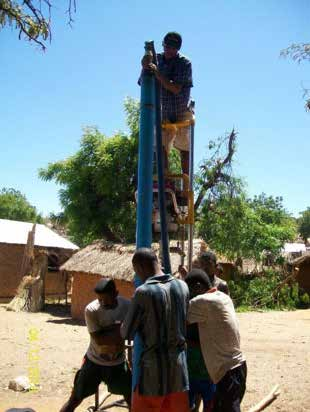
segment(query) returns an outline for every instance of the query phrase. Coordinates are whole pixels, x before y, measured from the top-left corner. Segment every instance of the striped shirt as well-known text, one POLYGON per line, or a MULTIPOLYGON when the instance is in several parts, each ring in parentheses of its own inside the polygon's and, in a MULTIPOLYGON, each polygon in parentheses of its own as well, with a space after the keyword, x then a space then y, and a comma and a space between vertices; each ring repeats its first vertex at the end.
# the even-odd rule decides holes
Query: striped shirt
POLYGON ((176 279, 169 275, 162 274, 154 276, 146 280, 144 284, 137 288, 121 330, 123 338, 133 339, 136 333, 141 339, 143 346, 140 362, 140 373, 138 382, 140 395, 163 396, 171 393, 180 392, 188 390, 188 373, 186 359, 185 341, 186 333, 186 316, 189 298, 188 288, 185 282, 176 279))
POLYGON ((161 89, 162 116, 162 120, 172 122, 183 120, 184 113, 188 110, 188 108, 190 97, 190 90, 193 86, 192 79, 192 66, 190 60, 184 56, 178 53, 177 56, 171 59, 165 59, 164 53, 157 54, 159 72, 169 80, 177 84, 182 86, 181 90, 178 94, 174 94, 162 86, 161 89))

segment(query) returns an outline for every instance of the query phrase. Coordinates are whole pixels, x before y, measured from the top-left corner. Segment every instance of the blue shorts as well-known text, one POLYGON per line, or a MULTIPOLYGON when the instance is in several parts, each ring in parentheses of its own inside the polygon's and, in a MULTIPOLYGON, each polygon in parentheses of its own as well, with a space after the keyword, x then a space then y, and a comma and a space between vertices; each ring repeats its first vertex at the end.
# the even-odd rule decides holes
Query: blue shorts
POLYGON ((197 379, 190 379, 189 384, 189 393, 190 407, 192 410, 195 406, 195 401, 196 395, 200 395, 203 401, 204 409, 207 409, 208 405, 213 401, 216 390, 216 385, 211 382, 210 380, 206 379, 199 380, 197 379))

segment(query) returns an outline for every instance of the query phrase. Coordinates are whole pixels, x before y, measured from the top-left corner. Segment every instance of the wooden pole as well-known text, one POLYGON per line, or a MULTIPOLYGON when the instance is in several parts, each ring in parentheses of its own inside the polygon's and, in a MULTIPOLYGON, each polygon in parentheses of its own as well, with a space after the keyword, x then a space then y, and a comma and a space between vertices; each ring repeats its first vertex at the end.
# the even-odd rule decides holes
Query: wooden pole
POLYGON ((264 398, 257 404, 251 408, 248 412, 259 412, 265 409, 266 408, 277 399, 280 394, 279 386, 277 383, 268 395, 264 398))

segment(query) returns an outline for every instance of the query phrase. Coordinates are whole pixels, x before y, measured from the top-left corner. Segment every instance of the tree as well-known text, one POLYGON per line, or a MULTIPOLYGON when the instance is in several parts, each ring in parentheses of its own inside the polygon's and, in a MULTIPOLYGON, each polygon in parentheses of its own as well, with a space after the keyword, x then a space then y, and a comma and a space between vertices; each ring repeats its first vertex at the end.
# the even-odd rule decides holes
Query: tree
POLYGON ((300 213, 302 215, 301 216, 298 220, 298 228, 299 232, 303 239, 306 245, 308 240, 308 239, 310 236, 310 207, 308 207, 307 210, 304 211, 300 213))
POLYGON ((77 243, 84 245, 98 238, 104 237, 108 240, 117 241, 133 241, 135 237, 135 215, 136 211, 135 198, 135 181, 137 166, 137 149, 138 139, 137 128, 139 112, 139 105, 132 100, 127 100, 125 104, 130 131, 129 135, 119 132, 109 138, 101 133, 95 128, 85 128, 80 147, 76 154, 65 160, 49 164, 47 168, 39 170, 39 176, 46 181, 54 180, 62 186, 60 193, 60 200, 64 210, 63 218, 67 221, 69 232, 77 243))
POLYGON ((269 196, 262 194, 251 199, 247 199, 241 181, 233 196, 222 188, 220 196, 215 203, 211 207, 206 204, 202 209, 198 223, 198 232, 210 246, 220 253, 232 259, 243 258, 254 258, 259 262, 262 258, 263 252, 270 252, 275 255, 279 253, 285 241, 292 240, 296 237, 296 229, 294 221, 282 206, 282 198, 269 196))
POLYGON ((196 176, 196 191, 197 195, 195 203, 195 210, 198 214, 201 206, 206 201, 210 204, 210 200, 216 198, 218 188, 221 192, 222 187, 228 187, 230 192, 233 193, 235 189, 235 185, 236 181, 233 177, 232 172, 232 160, 236 150, 236 133, 233 129, 232 132, 223 137, 220 137, 216 140, 210 140, 208 147, 209 150, 208 157, 203 160, 199 168, 199 170, 196 176))
POLYGON ((20 191, 10 188, 3 188, 0 192, 0 218, 5 219, 21 221, 42 223, 43 219, 41 215, 37 212, 36 208, 29 203, 24 195, 20 191))
MULTIPOLYGON (((20 1, 4 0, 0 0, 0 26, 4 27, 7 25, 14 27, 19 31, 19 39, 22 37, 37 44, 44 50, 46 49, 45 42, 52 39, 51 24, 51 16, 52 2, 48 0, 26 0, 20 1)), ((68 0, 68 6, 67 13, 69 17, 69 24, 73 23, 72 12, 76 11, 76 0, 68 0)))
MULTIPOLYGON (((300 44, 293 44, 287 48, 281 51, 281 56, 287 58, 285 57, 289 57, 291 58, 299 63, 305 60, 306 60, 310 61, 310 43, 304 43, 300 44)), ((310 95, 310 89, 304 88, 303 86, 303 97, 305 98, 310 95)), ((310 111, 310 98, 308 98, 307 100, 306 98, 305 106, 306 110, 310 111)))
MULTIPOLYGON (((111 137, 107 137, 94 128, 85 128, 80 148, 76 154, 65 160, 49 164, 48 167, 39 171, 39 176, 46 181, 54 180, 62 186, 60 193, 60 200, 64 210, 61 218, 62 222, 66 222, 69 232, 75 242, 84 245, 98 238, 103 238, 114 241, 131 242, 135 241, 136 217, 136 209, 135 192, 137 185, 137 179, 139 116, 139 103, 129 98, 125 103, 125 109, 130 132, 127 134, 119 132, 111 137)), ((222 169, 217 166, 218 176, 213 181, 213 186, 204 180, 204 171, 200 175, 197 188, 200 194, 200 205, 204 202, 206 196, 212 187, 220 182, 224 177, 218 172, 222 169), (202 188, 202 184, 209 184, 208 189, 202 188)), ((168 162, 173 172, 180 172, 180 161, 178 151, 173 151, 168 162)), ((223 162, 213 159, 212 164, 216 165, 223 162)), ((203 169, 205 162, 201 165, 203 169)), ((226 167, 229 162, 225 162, 226 167)))

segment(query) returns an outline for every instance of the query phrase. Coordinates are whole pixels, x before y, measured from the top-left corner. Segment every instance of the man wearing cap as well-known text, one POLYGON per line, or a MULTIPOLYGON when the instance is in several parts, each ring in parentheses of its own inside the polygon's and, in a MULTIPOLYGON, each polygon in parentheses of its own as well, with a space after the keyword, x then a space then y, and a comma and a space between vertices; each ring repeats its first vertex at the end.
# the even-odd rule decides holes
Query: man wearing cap
MULTIPOLYGON (((163 52, 157 55, 158 62, 157 66, 152 63, 149 63, 148 58, 142 58, 142 67, 147 70, 151 70, 155 75, 161 86, 162 123, 174 123, 193 119, 193 115, 189 110, 190 90, 193 86, 192 77, 192 66, 190 60, 179 53, 182 43, 182 38, 180 34, 175 32, 168 32, 163 39, 163 52)), ((173 145, 180 151, 182 169, 183 173, 189 174, 190 126, 180 128, 176 131, 172 129, 163 129, 162 133, 163 143, 165 150, 165 168, 168 169, 168 155, 173 145)))
POLYGON ((77 373, 74 380, 74 387, 71 396, 59 412, 72 412, 81 403, 83 399, 95 393, 101 381, 107 385, 109 392, 123 395, 130 408, 131 400, 131 373, 126 362, 124 340, 120 335, 120 327, 121 323, 124 319, 130 304, 128 300, 118 295, 115 283, 112 279, 102 279, 97 284, 94 290, 97 296, 97 299, 88 304, 85 310, 85 319, 88 331, 90 335, 90 343, 81 368, 77 373))
MULTIPOLYGON (((200 346, 207 372, 214 384, 216 384, 214 412, 240 412, 240 404, 245 393, 246 385, 247 368, 245 359, 240 349, 240 339, 238 323, 232 300, 228 295, 218 290, 213 286, 209 277, 202 269, 194 269, 184 278, 189 288, 191 298, 188 312, 187 319, 190 324, 198 324, 200 346)), ((203 380, 195 384, 193 389, 202 395, 208 393, 208 381, 203 380)))

